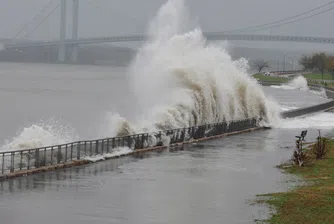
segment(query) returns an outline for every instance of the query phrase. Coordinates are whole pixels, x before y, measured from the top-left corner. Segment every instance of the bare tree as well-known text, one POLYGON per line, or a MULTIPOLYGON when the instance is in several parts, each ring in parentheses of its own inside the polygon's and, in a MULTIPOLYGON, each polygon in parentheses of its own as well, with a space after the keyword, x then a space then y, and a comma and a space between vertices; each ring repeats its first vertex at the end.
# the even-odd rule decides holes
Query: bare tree
POLYGON ((265 68, 270 68, 270 67, 267 61, 261 60, 256 60, 255 62, 254 60, 253 66, 256 70, 257 68, 258 73, 262 73, 260 72, 265 68))
POLYGON ((314 58, 305 55, 303 56, 302 57, 299 62, 302 66, 304 70, 310 70, 314 68, 313 59, 314 58))

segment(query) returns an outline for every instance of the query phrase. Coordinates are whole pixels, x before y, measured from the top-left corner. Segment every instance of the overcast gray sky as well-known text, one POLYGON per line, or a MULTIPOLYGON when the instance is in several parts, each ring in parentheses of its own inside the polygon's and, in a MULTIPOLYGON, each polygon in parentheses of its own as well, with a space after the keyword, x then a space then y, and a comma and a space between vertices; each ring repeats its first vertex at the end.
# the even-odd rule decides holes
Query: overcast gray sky
MULTIPOLYGON (((204 31, 221 31, 231 29, 241 28, 266 23, 303 12, 320 5, 330 2, 330 0, 218 0, 187 0, 192 17, 196 18, 204 31)), ((148 21, 165 1, 161 0, 80 0, 80 17, 79 36, 84 37, 105 36, 127 34, 139 34, 144 32, 148 21)), ((0 37, 11 38, 21 29, 23 25, 32 19, 50 0, 0 0, 0 37)), ((271 30, 271 34, 290 35, 301 35, 334 37, 334 30, 333 26, 334 16, 334 10, 322 15, 300 22, 271 30)), ((44 39, 57 38, 59 35, 59 18, 60 10, 58 9, 33 35, 29 35, 28 39, 44 39)), ((71 4, 72 0, 67 0, 68 4, 68 23, 70 28, 71 20, 71 4)), ((51 11, 52 7, 60 2, 60 0, 53 0, 53 4, 47 12, 51 11)), ((269 30, 265 30, 257 33, 262 33, 269 34, 269 30)), ((22 33, 19 37, 24 37, 22 33)), ((28 30, 33 28, 32 25, 28 30)))

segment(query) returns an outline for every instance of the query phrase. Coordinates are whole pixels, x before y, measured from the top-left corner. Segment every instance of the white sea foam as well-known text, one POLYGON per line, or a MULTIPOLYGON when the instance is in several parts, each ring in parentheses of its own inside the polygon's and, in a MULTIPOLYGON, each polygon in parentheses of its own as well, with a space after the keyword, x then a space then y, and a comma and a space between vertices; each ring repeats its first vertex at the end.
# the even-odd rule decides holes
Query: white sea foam
POLYGON ((0 147, 0 150, 7 151, 12 151, 16 150, 41 147, 66 143, 74 141, 78 139, 78 135, 75 133, 74 129, 67 125, 62 125, 57 121, 53 118, 46 121, 42 121, 32 125, 19 131, 16 136, 11 139, 7 139, 2 147, 0 147))
POLYGON ((282 112, 291 110, 298 109, 298 107, 292 106, 287 106, 281 105, 280 108, 282 112))
POLYGON ((151 38, 139 51, 129 69, 129 73, 133 91, 137 97, 140 106, 134 110, 142 112, 134 125, 118 116, 111 118, 112 122, 118 122, 116 134, 121 135, 133 133, 140 131, 150 131, 172 129, 199 125, 207 123, 211 123, 249 118, 262 118, 265 123, 270 123, 277 119, 279 110, 275 102, 267 98, 258 83, 247 74, 248 65, 247 60, 243 59, 233 61, 224 47, 208 43, 204 37, 200 28, 192 30, 187 30, 188 14, 183 0, 170 0, 161 7, 156 16, 150 24, 148 33, 151 38))
POLYGON ((319 90, 310 90, 310 92, 312 92, 314 94, 321 96, 325 98, 328 98, 326 92, 326 90, 325 89, 321 87, 319 90))
POLYGON ((312 115, 304 116, 300 117, 281 120, 280 124, 276 128, 289 129, 310 128, 322 129, 331 130, 334 126, 334 113, 328 112, 321 112, 323 113, 319 113, 312 115))
POLYGON ((118 156, 125 155, 132 152, 133 150, 129 148, 125 147, 119 147, 121 148, 116 148, 112 150, 114 151, 110 153, 106 153, 102 155, 98 155, 90 157, 85 157, 84 160, 89 160, 87 161, 95 162, 118 156))

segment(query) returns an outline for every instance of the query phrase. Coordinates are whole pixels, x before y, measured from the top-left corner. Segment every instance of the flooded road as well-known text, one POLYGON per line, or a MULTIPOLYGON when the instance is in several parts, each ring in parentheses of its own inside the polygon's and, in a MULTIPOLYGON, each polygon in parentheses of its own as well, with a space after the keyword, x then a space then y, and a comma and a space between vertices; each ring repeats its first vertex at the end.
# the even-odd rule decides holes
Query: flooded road
MULTIPOLYGON (((254 200, 256 194, 266 193, 284 190, 288 187, 286 181, 291 177, 283 175, 275 166, 290 158, 292 152, 290 147, 298 130, 265 130, 202 143, 190 146, 181 151, 157 153, 152 153, 144 158, 126 158, 102 162, 95 164, 20 178, 0 183, 0 215, 2 223, 71 223, 75 224, 84 223, 137 223, 141 224, 152 223, 223 223, 253 223, 254 219, 265 217, 265 210, 261 208, 250 206, 249 200, 254 200)), ((317 131, 310 131, 307 138, 314 139, 317 131)))

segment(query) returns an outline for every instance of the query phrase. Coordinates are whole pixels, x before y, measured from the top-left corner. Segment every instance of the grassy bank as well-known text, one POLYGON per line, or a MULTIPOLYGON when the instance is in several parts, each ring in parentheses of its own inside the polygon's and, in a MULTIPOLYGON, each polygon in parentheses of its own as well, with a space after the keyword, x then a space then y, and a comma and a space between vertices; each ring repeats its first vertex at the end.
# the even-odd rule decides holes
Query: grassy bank
MULTIPOLYGON (((305 78, 316 79, 322 80, 322 75, 319 73, 313 73, 309 74, 304 74, 304 76, 305 78)), ((332 75, 330 73, 326 73, 323 75, 323 79, 326 80, 332 80, 332 75)))
POLYGON ((253 76, 253 77, 261 81, 272 82, 282 83, 287 82, 287 79, 282 78, 278 77, 271 76, 267 76, 260 74, 256 74, 254 75, 253 76))
MULTIPOLYGON (((289 80, 285 78, 283 78, 272 76, 267 76, 260 74, 256 74, 252 76, 260 81, 267 82, 277 83, 279 84, 288 82, 289 80)), ((334 83, 330 83, 322 82, 321 79, 313 79, 316 81, 311 81, 310 84, 314 84, 326 87, 333 88, 334 88, 334 83)), ((307 78, 314 78, 307 76, 313 74, 309 74, 307 75, 303 75, 307 78)), ((317 75, 316 73, 315 75, 317 75)))
POLYGON ((263 195, 259 195, 265 198, 263 201, 262 199, 257 203, 264 203, 273 207, 277 212, 268 220, 263 223, 280 224, 295 224, 299 223, 308 224, 334 224, 334 142, 333 140, 327 143, 327 154, 324 159, 316 160, 314 155, 309 150, 308 154, 309 160, 307 164, 303 167, 292 166, 288 168, 282 168, 285 172, 297 175, 299 176, 307 182, 305 185, 298 187, 293 190, 288 192, 263 195))

